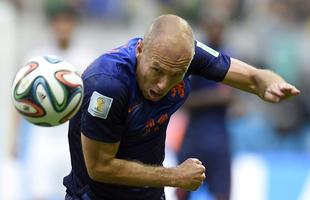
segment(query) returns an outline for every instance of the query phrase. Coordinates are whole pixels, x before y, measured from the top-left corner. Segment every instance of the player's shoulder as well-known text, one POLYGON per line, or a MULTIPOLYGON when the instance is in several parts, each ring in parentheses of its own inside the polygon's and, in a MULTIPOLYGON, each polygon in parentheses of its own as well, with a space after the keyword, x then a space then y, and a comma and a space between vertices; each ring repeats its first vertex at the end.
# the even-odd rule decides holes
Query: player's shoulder
POLYGON ((92 62, 83 73, 83 79, 87 79, 87 78, 96 74, 106 74, 104 75, 115 77, 121 80, 127 81, 132 79, 135 75, 136 57, 135 49, 138 42, 140 38, 133 38, 123 45, 105 52, 92 62))
POLYGON ((84 79, 83 80, 84 88, 84 92, 86 97, 92 94, 97 93, 101 95, 104 95, 121 101, 125 101, 129 98, 130 94, 130 88, 131 86, 126 82, 118 77, 102 73, 96 73, 84 79))
POLYGON ((127 64, 131 65, 135 65, 136 63, 136 47, 138 43, 141 38, 135 38, 128 40, 126 43, 119 46, 115 48, 109 50, 105 52, 95 60, 99 62, 97 63, 108 64, 106 63, 114 65, 112 64, 121 65, 119 64, 127 65, 127 64))

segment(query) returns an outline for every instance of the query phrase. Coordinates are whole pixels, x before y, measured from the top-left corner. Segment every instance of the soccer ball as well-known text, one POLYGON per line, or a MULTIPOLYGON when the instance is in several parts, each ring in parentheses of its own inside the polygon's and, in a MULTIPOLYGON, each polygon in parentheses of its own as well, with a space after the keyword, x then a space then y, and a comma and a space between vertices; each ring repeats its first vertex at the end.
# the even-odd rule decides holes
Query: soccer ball
POLYGON ((35 125, 44 126, 55 126, 65 122, 75 115, 75 114, 79 109, 81 105, 83 97, 83 83, 81 78, 76 71, 76 69, 69 63, 55 56, 39 56, 31 59, 27 62, 27 64, 18 71, 13 82, 12 89, 12 97, 14 105, 18 112, 27 120, 35 125))

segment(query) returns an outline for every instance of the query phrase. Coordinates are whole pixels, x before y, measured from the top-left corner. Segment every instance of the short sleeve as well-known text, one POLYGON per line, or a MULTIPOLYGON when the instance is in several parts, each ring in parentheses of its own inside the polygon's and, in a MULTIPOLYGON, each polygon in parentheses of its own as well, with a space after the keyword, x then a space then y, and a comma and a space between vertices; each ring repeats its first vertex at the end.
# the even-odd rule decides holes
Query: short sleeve
POLYGON ((92 139, 110 143, 120 141, 122 134, 124 131, 125 121, 127 117, 128 110, 127 95, 128 94, 127 89, 124 83, 114 77, 108 75, 102 74, 93 75, 84 80, 84 98, 83 103, 81 109, 82 113, 81 120, 81 130, 84 135, 92 139))
POLYGON ((230 57, 224 54, 225 53, 218 52, 214 50, 206 45, 198 41, 195 41, 195 54, 193 59, 188 70, 189 75, 190 74, 202 76, 208 79, 216 81, 222 81, 225 77, 225 76, 229 69, 230 65, 230 57))

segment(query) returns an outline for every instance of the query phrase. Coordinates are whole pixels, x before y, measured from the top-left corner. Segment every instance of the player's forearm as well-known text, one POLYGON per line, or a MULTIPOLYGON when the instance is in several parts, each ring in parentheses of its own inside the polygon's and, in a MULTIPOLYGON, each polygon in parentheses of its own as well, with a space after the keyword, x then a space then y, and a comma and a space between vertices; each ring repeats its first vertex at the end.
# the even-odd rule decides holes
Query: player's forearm
POLYGON ((275 82, 284 81, 280 76, 276 74, 269 70, 259 69, 253 67, 239 60, 232 58, 231 61, 231 65, 229 71, 226 76, 224 81, 223 82, 229 85, 237 88, 251 93, 256 94, 261 97, 262 97, 267 87, 271 85, 271 84, 275 82))
POLYGON ((176 172, 176 168, 167 168, 159 166, 155 166, 147 165, 133 161, 130 161, 119 159, 114 158, 107 163, 97 166, 95 170, 88 171, 91 178, 97 181, 107 183, 118 184, 132 186, 136 186, 140 187, 141 186, 158 187, 171 186, 175 187, 179 185, 177 185, 177 180, 178 176, 176 172))
POLYGON ((281 82, 285 82, 285 80, 281 77, 273 72, 269 70, 265 70, 260 69, 256 70, 258 71, 253 77, 253 81, 255 85, 256 91, 255 89, 255 93, 259 96, 263 98, 268 87, 270 87, 272 84, 281 82))
POLYGON ((231 59, 231 64, 228 73, 227 72, 225 79, 222 81, 226 84, 239 89, 255 94, 257 90, 256 85, 254 81, 254 77, 257 72, 255 71, 259 70, 239 60, 232 58, 231 59))

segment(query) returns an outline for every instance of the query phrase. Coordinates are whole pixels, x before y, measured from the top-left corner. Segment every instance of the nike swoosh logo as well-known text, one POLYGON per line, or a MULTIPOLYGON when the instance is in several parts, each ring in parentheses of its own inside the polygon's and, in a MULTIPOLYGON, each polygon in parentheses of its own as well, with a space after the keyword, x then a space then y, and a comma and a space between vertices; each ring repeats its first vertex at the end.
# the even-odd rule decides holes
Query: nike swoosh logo
POLYGON ((140 103, 135 104, 132 106, 128 108, 128 113, 131 113, 132 112, 137 108, 143 104, 143 102, 138 102, 140 103))

